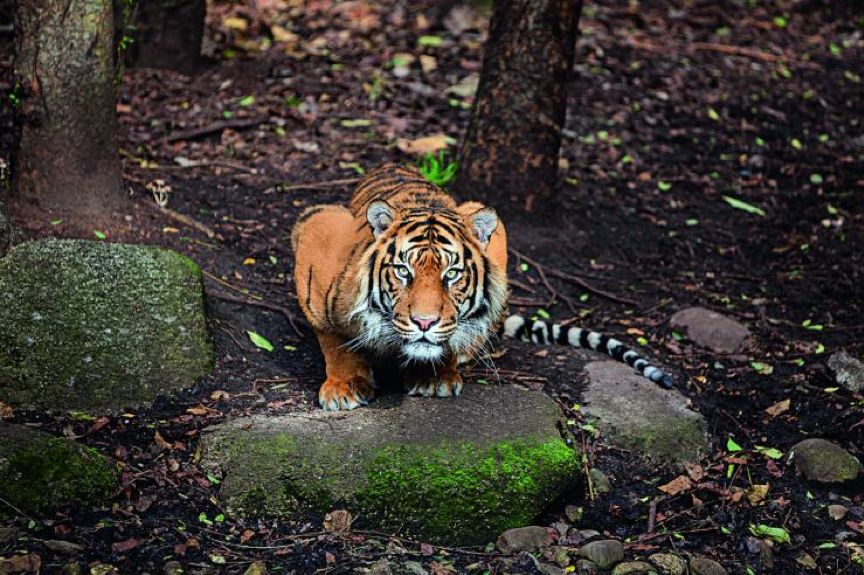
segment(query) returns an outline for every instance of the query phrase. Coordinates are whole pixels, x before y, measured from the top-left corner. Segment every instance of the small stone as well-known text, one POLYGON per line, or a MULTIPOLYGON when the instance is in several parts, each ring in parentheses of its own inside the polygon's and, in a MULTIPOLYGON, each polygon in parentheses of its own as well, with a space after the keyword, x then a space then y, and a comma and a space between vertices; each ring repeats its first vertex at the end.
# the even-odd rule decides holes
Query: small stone
POLYGON ((184 571, 182 566, 180 562, 176 561, 170 561, 164 564, 163 571, 165 575, 183 575, 184 571))
POLYGON ((856 479, 862 470, 860 462, 840 446, 823 439, 814 438, 801 441, 790 449, 790 458, 795 462, 797 469, 806 479, 821 483, 840 483, 856 479))
POLYGON ((268 575, 268 571, 265 563, 261 561, 253 561, 249 566, 244 573, 244 575, 268 575))
POLYGON ((544 575, 564 575, 565 571, 559 566, 547 563, 540 563, 539 567, 539 571, 544 575))
POLYGON ((609 569, 614 565, 622 561, 624 557, 624 550, 621 542, 614 540, 602 540, 589 543, 578 550, 580 555, 596 564, 601 569, 609 569))
POLYGON ((527 527, 516 528, 505 531, 498 539, 497 544, 500 551, 507 554, 524 551, 536 551, 537 549, 551 545, 555 541, 546 528, 537 526, 529 526, 527 527))
POLYGON ((828 506, 828 514, 831 519, 839 521, 843 519, 849 511, 847 507, 837 504, 833 504, 828 506))
POLYGON ((689 339, 698 344, 719 353, 725 353, 730 354, 744 351, 752 334, 747 328, 738 322, 713 311, 699 307, 692 307, 680 311, 673 315, 669 322, 673 328, 679 328, 685 331, 689 339))
POLYGON ((601 535, 598 531, 590 529, 584 529, 576 532, 578 536, 581 540, 586 541, 598 537, 601 535))
POLYGON ((835 372, 835 378, 838 384, 851 391, 858 392, 864 390, 864 363, 851 355, 845 351, 842 351, 832 354, 827 363, 830 369, 835 372))
POLYGON ((596 564, 589 560, 585 559, 579 559, 575 565, 575 571, 576 575, 597 575, 599 570, 596 564))
POLYGON ((588 475, 594 490, 596 493, 603 494, 610 492, 612 488, 611 482, 607 475, 597 468, 592 468, 588 471, 588 475))
POLYGON ((84 548, 80 545, 72 542, 60 540, 47 540, 42 543, 49 550, 59 553, 67 554, 71 555, 83 551, 84 548))
POLYGON ((687 564, 685 560, 679 556, 667 553, 660 553, 652 555, 648 558, 658 569, 662 575, 685 575, 687 568, 687 564))
POLYGON ((658 575, 657 572, 653 566, 647 563, 639 561, 635 561, 631 562, 627 562, 616 565, 612 572, 612 575, 658 575))
POLYGON ((720 564, 713 560, 705 557, 694 557, 690 562, 689 566, 690 566, 691 575, 727 575, 727 572, 720 564))
POLYGON ((395 566, 394 563, 386 559, 383 559, 378 561, 372 565, 369 571, 369 575, 393 575, 395 566))
POLYGON ((806 569, 811 570, 815 570, 818 566, 814 558, 810 555, 804 552, 800 557, 796 558, 796 562, 800 565, 806 569))
POLYGON ((575 524, 581 521, 583 516, 583 508, 573 505, 567 505, 565 508, 565 514, 569 521, 575 524))

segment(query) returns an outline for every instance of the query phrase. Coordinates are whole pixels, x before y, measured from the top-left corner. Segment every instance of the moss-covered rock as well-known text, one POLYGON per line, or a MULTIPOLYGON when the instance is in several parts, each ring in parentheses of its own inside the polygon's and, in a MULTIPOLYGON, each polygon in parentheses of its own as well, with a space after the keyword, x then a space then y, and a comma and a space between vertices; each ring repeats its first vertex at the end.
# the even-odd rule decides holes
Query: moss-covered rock
POLYGON ((677 391, 664 389, 642 377, 626 364, 610 361, 594 361, 586 366, 589 382, 583 397, 587 404, 586 412, 611 443, 632 451, 656 462, 669 462, 679 464, 698 461, 708 450, 707 423, 702 415, 690 409, 688 400, 677 391))
MULTIPOLYGON (((62 438, 58 438, 22 427, 0 424, 0 497, 26 513, 39 514, 63 504, 95 504, 107 498, 116 486, 117 466, 93 449, 62 438)), ((0 508, 0 516, 5 512, 0 508)))
POLYGON ((223 476, 221 495, 226 508, 231 514, 301 520, 344 506, 354 512, 365 525, 382 530, 396 530, 428 540, 461 545, 489 542, 506 529, 530 524, 553 502, 572 493, 579 480, 578 457, 559 432, 560 412, 553 401, 541 394, 509 386, 485 387, 468 385, 460 398, 432 399, 386 396, 368 408, 346 413, 317 412, 290 416, 242 418, 213 428, 203 437, 203 465, 209 472, 223 476))
POLYGON ((849 482, 857 479, 864 471, 860 462, 852 455, 837 444, 818 438, 810 438, 802 441, 794 445, 790 451, 790 456, 800 474, 811 481, 828 484, 849 482))
POLYGON ((201 270, 188 258, 161 248, 87 241, 47 239, 25 243, 14 247, 0 262, 0 399, 8 403, 31 408, 75 409, 92 411, 116 409, 149 403, 161 392, 187 386, 212 369, 212 346, 205 319, 201 270))

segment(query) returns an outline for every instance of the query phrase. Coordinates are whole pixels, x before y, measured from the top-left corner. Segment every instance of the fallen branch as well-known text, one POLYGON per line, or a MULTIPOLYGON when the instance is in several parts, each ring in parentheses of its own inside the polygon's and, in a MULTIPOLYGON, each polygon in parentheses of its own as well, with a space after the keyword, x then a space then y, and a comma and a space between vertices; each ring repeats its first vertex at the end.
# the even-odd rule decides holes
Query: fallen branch
POLYGON ((283 192, 304 189, 314 190, 315 189, 328 189, 334 187, 352 185, 358 183, 362 178, 347 178, 327 181, 287 185, 278 185, 277 190, 283 192))
POLYGON ((268 121, 269 117, 252 118, 229 120, 221 120, 202 127, 184 130, 170 134, 162 138, 161 142, 166 144, 184 140, 191 140, 199 138, 228 129, 242 129, 256 126, 268 121))
POLYGON ((576 285, 590 292, 615 302, 633 306, 637 305, 635 301, 611 293, 596 287, 577 276, 571 275, 554 268, 546 267, 541 264, 537 261, 511 248, 508 250, 518 258, 535 267, 543 280, 546 273, 552 276, 576 285))
POLYGON ((202 270, 204 275, 208 278, 224 286, 244 294, 248 298, 241 298, 216 292, 209 294, 216 298, 228 301, 262 308, 279 313, 287 320, 291 327, 298 337, 303 338, 304 336, 302 332, 297 326, 295 322, 296 318, 287 308, 261 299, 246 299, 255 297, 249 294, 246 294, 241 290, 208 272, 202 270))
POLYGON ((689 44, 689 48, 695 50, 712 51, 730 55, 746 57, 772 63, 788 61, 784 57, 762 51, 758 49, 710 42, 694 42, 689 44))

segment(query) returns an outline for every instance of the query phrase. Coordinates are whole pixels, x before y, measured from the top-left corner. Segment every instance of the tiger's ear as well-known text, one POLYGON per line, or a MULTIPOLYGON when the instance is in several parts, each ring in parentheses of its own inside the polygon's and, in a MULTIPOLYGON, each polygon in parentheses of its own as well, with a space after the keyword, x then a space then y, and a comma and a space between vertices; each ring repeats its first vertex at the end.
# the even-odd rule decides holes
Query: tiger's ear
POLYGON ((484 247, 487 246, 492 235, 495 231, 498 225, 498 217, 496 212, 493 208, 485 207, 474 212, 468 216, 469 223, 475 236, 484 247))
POLYGON ((375 238, 378 238, 390 225, 394 219, 394 213, 392 208, 386 201, 380 200, 375 200, 368 205, 367 210, 367 220, 371 227, 375 238))

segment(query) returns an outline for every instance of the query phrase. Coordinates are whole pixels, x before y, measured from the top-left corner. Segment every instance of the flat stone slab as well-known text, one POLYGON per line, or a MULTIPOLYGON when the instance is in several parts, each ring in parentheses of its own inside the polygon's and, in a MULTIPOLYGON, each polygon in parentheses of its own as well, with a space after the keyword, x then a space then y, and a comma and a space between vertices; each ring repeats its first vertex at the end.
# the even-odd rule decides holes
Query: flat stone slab
POLYGON ((711 310, 699 307, 692 307, 676 312, 669 321, 672 327, 683 329, 693 342, 719 353, 733 354, 744 351, 750 342, 752 335, 748 328, 736 321, 711 310))
MULTIPOLYGON (((92 449, 65 438, 58 438, 22 426, 0 424, 0 496, 7 502, 26 513, 40 514, 63 504, 94 504, 106 499, 117 485, 117 467, 109 459, 92 449)), ((0 518, 9 509, 0 505, 0 518)))
POLYGON ((699 461, 708 451, 709 447, 706 421, 702 415, 690 409, 690 401, 675 390, 666 390, 642 377, 628 366, 615 361, 593 361, 585 367, 589 382, 583 394, 586 414, 592 419, 607 441, 658 462, 669 462, 679 464, 699 461))
POLYGON ((365 526, 384 531, 396 531, 425 540, 458 545, 482 544, 493 540, 507 529, 530 525, 554 502, 575 492, 580 476, 578 455, 560 433, 562 415, 556 403, 541 393, 507 385, 499 386, 466 385, 460 397, 443 399, 385 395, 366 408, 348 412, 314 412, 284 416, 255 416, 238 419, 209 429, 202 437, 202 468, 222 478, 220 497, 228 513, 250 517, 276 517, 297 521, 345 507, 365 526))
POLYGON ((72 409, 95 412, 148 405, 159 393, 190 385, 212 369, 212 346, 205 318, 202 271, 188 258, 161 248, 90 241, 45 239, 17 245, 0 261, 0 400, 23 408, 72 409))

